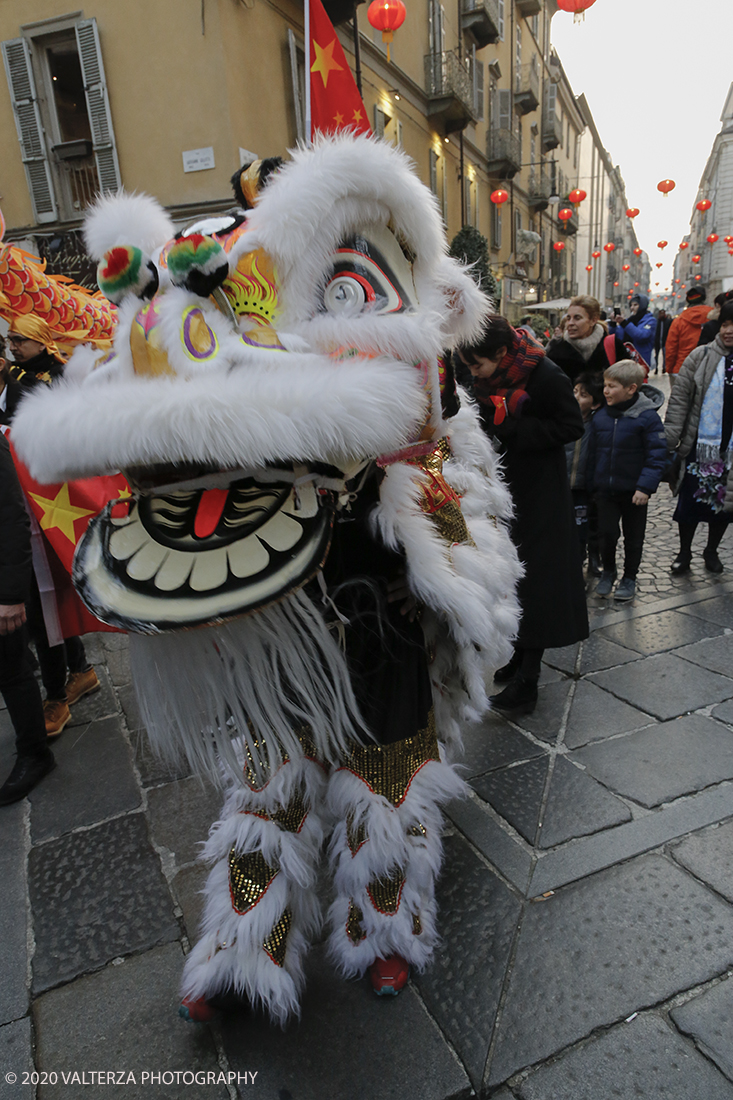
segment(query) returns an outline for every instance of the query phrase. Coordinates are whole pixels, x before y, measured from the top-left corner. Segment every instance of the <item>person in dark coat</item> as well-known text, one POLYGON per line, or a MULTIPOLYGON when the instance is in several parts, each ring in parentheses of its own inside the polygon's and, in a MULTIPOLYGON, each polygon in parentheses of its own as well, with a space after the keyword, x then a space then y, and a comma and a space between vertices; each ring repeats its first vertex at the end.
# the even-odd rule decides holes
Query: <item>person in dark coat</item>
POLYGON ((601 310, 600 303, 592 296, 582 295, 572 299, 565 316, 564 336, 550 341, 545 350, 546 356, 560 366, 574 384, 579 374, 587 371, 601 375, 611 361, 619 361, 628 357, 623 344, 616 336, 608 340, 613 352, 610 359, 606 344, 607 329, 600 319, 601 310))
POLYGON ((0 432, 0 592, 0 687, 16 737, 17 760, 9 776, 0 789, 0 806, 11 804, 25 797, 55 765, 54 756, 48 747, 41 696, 30 662, 26 621, 25 602, 29 594, 32 568, 31 559, 30 525, 7 439, 0 432))
POLYGON ((657 326, 654 341, 654 373, 657 374, 661 367, 668 333, 673 319, 667 314, 666 310, 662 309, 657 316, 657 326))
POLYGON ((522 616, 514 654, 509 664, 495 673, 495 680, 508 686, 490 699, 496 710, 531 712, 536 705, 540 665, 544 649, 566 646, 588 637, 588 624, 580 550, 566 467, 565 445, 581 437, 584 429, 581 412, 566 374, 545 356, 542 348, 528 333, 515 331, 503 317, 491 316, 479 341, 461 348, 458 354, 473 376, 472 391, 479 403, 483 427, 502 456, 505 477, 514 502, 515 514, 511 534, 526 572, 518 587, 522 616))
MULTIPOLYGON (((648 308, 649 298, 645 295, 636 293, 630 300, 630 316, 624 319, 617 315, 615 322, 609 325, 609 331, 614 333, 624 342, 630 342, 646 363, 650 366, 657 326, 657 320, 648 308)), ((625 352, 624 358, 628 357, 625 352)))
POLYGON ((6 345, 4 337, 0 336, 0 425, 9 425, 22 397, 39 383, 24 371, 24 381, 22 382, 13 377, 6 359, 6 345))
POLYGON ((726 302, 733 301, 733 291, 729 291, 717 295, 714 299, 714 307, 708 314, 708 318, 702 328, 698 343, 698 347, 712 343, 715 339, 720 329, 720 313, 723 306, 726 302))

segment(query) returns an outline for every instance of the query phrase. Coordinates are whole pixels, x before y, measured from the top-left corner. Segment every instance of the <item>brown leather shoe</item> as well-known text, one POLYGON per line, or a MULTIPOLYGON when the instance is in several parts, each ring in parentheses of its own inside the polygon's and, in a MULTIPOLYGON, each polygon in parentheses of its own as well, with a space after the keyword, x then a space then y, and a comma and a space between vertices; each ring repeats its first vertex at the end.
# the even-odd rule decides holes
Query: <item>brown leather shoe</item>
POLYGON ((58 736, 63 730, 70 720, 71 716, 68 704, 64 701, 56 701, 46 700, 43 705, 46 733, 49 738, 58 736))
POLYGON ((85 695, 93 693, 100 689, 101 686, 94 668, 91 668, 87 670, 70 674, 67 680, 66 685, 67 702, 69 706, 73 705, 81 698, 85 695))

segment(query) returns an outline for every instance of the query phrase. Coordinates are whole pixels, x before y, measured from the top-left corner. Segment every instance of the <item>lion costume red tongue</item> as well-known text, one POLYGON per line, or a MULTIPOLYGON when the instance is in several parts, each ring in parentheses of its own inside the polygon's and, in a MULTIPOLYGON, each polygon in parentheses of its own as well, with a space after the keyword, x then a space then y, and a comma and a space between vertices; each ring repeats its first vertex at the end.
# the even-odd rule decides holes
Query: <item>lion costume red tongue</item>
POLYGON ((226 505, 228 494, 228 489, 213 488, 204 491, 199 501, 194 522, 194 532, 197 538, 203 539, 209 537, 216 530, 226 505))

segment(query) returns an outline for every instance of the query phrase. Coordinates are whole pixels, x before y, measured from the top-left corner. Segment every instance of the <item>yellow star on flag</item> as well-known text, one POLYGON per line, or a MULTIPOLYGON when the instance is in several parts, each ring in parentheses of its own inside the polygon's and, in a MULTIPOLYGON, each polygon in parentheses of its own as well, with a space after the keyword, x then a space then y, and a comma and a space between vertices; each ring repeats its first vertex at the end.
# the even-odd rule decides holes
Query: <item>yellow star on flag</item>
POLYGON ((327 87, 329 73, 332 71, 342 71, 342 66, 333 59, 333 51, 336 45, 335 37, 327 46, 321 47, 314 39, 313 44, 316 56, 316 60, 311 67, 311 73, 320 73, 323 81, 324 87, 327 87))
POLYGON ((95 514, 95 509, 85 509, 74 506, 70 503, 68 484, 64 483, 53 500, 32 493, 28 495, 43 509, 43 515, 40 520, 40 524, 43 530, 58 528, 72 544, 76 546, 76 539, 74 527, 76 520, 95 514))
POLYGON ((340 128, 343 124, 344 116, 338 111, 334 117, 334 121, 340 128))
POLYGON ((362 112, 358 109, 354 109, 353 121, 357 123, 362 121, 362 112))

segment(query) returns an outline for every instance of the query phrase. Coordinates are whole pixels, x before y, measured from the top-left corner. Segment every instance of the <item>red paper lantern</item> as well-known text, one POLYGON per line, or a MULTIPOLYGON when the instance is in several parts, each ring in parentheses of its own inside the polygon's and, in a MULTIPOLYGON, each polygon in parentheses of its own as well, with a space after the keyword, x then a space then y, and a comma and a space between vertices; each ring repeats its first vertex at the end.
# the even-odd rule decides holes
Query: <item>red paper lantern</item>
POLYGON ((689 242, 684 241, 680 243, 679 248, 681 250, 686 250, 689 246, 689 242))
POLYGON ((686 283, 682 283, 681 285, 681 289, 687 288, 686 287, 686 283))
POLYGON ((691 258, 693 263, 698 264, 701 258, 700 254, 694 254, 691 258))
POLYGON ((498 189, 491 193, 490 197, 490 201, 496 205, 500 209, 502 204, 506 203, 509 198, 508 192, 502 189, 498 189))
POLYGON ((631 269, 629 264, 625 264, 623 265, 622 266, 622 270, 625 272, 631 269))
POLYGON ((601 253, 600 250, 594 250, 592 253, 592 257, 596 259, 600 257, 601 253))
POLYGON ((595 0, 557 0, 557 4, 559 9, 574 15, 574 22, 578 22, 584 19, 584 14, 586 10, 592 6, 595 0))
POLYGON ((634 255, 638 257, 642 255, 643 250, 639 247, 638 247, 633 250, 634 255))
POLYGON ((558 211, 558 219, 564 222, 566 222, 571 219, 573 215, 573 211, 569 208, 564 208, 558 211))
POLYGON ((618 282, 614 282, 614 287, 618 287, 619 285, 619 283, 618 282))
POLYGON ((615 249, 615 244, 612 242, 608 242, 608 243, 604 245, 604 250, 608 253, 612 253, 615 249))
POLYGON ((729 244, 733 243, 733 235, 728 235, 723 238, 725 243, 729 244))
POLYGON ((706 237, 708 244, 713 244, 718 241, 719 237, 716 233, 711 233, 706 237))
POLYGON ((555 251, 560 252, 565 249, 565 243, 560 241, 553 243, 553 247, 555 251))
POLYGON ((673 281, 678 284, 680 283, 680 279, 678 278, 677 278, 673 281))
POLYGON ((729 255, 732 255, 733 257, 733 247, 729 247, 728 251, 729 255))
POLYGON ((640 211, 638 208, 628 208, 626 211, 626 216, 631 219, 632 219, 639 215, 640 211))
POLYGON ((696 205, 696 209, 702 213, 706 212, 712 205, 710 200, 705 199, 700 201, 696 205))
POLYGON ((698 281, 701 279, 701 275, 697 274, 694 277, 695 280, 698 281))
POLYGON ((371 26, 381 31, 383 42, 387 44, 387 59, 390 60, 389 47, 393 39, 394 31, 400 28, 404 22, 406 15, 406 8, 402 0, 372 0, 367 13, 367 17, 371 26))
POLYGON ((665 240, 660 240, 658 243, 658 248, 663 249, 668 246, 668 242, 665 240))
POLYGON ((568 197, 570 202, 575 206, 576 212, 578 209, 580 204, 587 196, 587 191, 577 188, 570 192, 568 197))
POLYGON ((656 266, 658 269, 662 267, 663 265, 663 263, 662 262, 658 262, 657 261, 656 266))
POLYGON ((660 181, 657 185, 657 189, 662 192, 665 197, 675 188, 676 184, 674 180, 668 179, 660 181))
POLYGON ((586 270, 587 272, 591 272, 593 270, 593 266, 592 264, 588 264, 587 266, 586 264, 586 270))
POLYGON ((638 287, 640 283, 636 282, 634 283, 634 287, 638 287))

